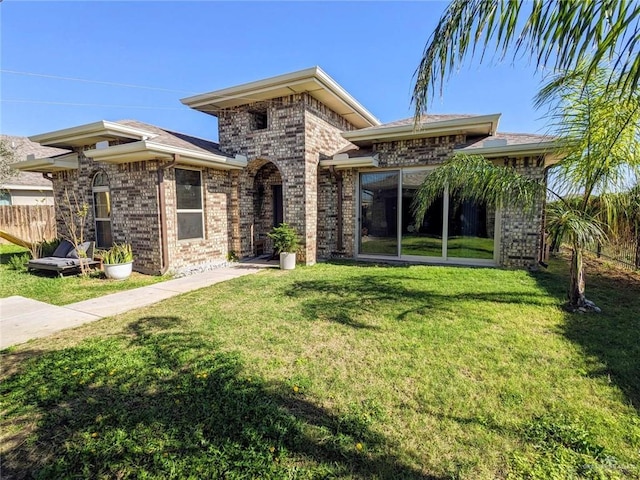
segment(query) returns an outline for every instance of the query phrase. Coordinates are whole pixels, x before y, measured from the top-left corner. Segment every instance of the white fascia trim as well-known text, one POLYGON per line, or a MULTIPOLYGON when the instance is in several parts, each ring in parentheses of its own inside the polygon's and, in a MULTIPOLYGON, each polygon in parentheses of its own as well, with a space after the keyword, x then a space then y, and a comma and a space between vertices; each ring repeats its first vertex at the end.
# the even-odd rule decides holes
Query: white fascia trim
POLYGON ((180 147, 164 145, 146 140, 113 146, 106 148, 89 150, 84 152, 85 156, 100 161, 115 163, 126 163, 136 161, 140 161, 140 157, 135 157, 135 154, 147 154, 149 159, 153 158, 168 159, 173 158, 174 153, 180 156, 180 163, 222 169, 241 169, 247 166, 247 161, 246 157, 238 155, 234 158, 224 156, 211 153, 199 152, 180 147))
POLYGON ((43 172, 45 173, 57 171, 78 169, 78 153, 72 153, 57 157, 50 157, 26 160, 12 164, 12 167, 21 171, 26 171, 43 172))
POLYGON ((5 184, 0 186, 0 189, 12 190, 27 191, 52 191, 53 189, 52 185, 47 186, 43 185, 19 185, 5 184))
POLYGON ((454 154, 479 155, 489 158, 495 157, 520 155, 552 154, 558 152, 559 146, 555 140, 523 144, 487 147, 469 148, 461 148, 453 150, 454 154))
POLYGON ((304 84, 313 81, 321 88, 329 92, 349 107, 357 114, 373 127, 382 124, 379 120, 343 88, 319 67, 315 66, 311 68, 223 89, 180 99, 183 104, 195 109, 208 105, 213 105, 237 98, 247 98, 251 101, 250 97, 285 87, 304 84))
POLYGON ((45 133, 28 137, 32 141, 39 143, 42 145, 57 144, 61 142, 73 142, 85 138, 104 135, 113 136, 118 136, 137 139, 154 138, 157 134, 138 128, 107 121, 99 121, 92 123, 60 130, 45 133))
POLYGON ((378 167, 378 155, 376 154, 372 156, 350 158, 347 154, 337 154, 331 159, 320 160, 319 165, 320 167, 325 168, 335 167, 337 169, 357 168, 374 167, 378 167))
POLYGON ((495 135, 501 114, 498 113, 494 114, 484 115, 432 122, 427 122, 420 124, 417 128, 412 124, 405 125, 384 127, 343 132, 342 135, 345 139, 352 141, 381 140, 392 140, 400 138, 419 138, 425 136, 436 136, 461 131, 469 127, 488 127, 487 132, 488 135, 495 135))

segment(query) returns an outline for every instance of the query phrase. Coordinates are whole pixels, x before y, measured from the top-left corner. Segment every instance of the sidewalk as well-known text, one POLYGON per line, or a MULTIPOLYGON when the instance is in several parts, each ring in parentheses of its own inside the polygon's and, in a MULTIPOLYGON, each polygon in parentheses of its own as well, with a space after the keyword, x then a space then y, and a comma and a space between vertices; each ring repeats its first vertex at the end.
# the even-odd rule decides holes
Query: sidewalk
POLYGON ((0 299, 0 350, 33 339, 47 336, 55 332, 153 304, 165 299, 184 293, 202 288, 227 280, 254 273, 275 265, 262 261, 235 264, 232 266, 209 271, 130 290, 115 293, 92 299, 63 306, 56 306, 19 296, 14 296, 0 299))

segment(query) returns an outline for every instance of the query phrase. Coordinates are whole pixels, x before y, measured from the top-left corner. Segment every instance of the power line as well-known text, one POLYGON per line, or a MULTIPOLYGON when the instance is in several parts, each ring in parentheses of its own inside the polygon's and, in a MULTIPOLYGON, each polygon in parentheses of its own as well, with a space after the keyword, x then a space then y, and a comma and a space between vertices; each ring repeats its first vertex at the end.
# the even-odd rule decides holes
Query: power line
POLYGON ((90 107, 98 107, 121 108, 153 109, 158 110, 180 110, 184 111, 184 108, 180 107, 159 107, 153 106, 131 105, 114 105, 104 104, 82 103, 55 102, 51 101, 41 101, 17 99, 1 99, 0 102, 15 103, 26 103, 35 104, 56 105, 73 106, 90 107))
POLYGON ((195 92, 157 87, 120 83, 95 80, 84 79, 72 77, 68 77, 46 74, 0 69, 0 72, 9 74, 38 77, 81 82, 98 84, 121 87, 144 89, 177 93, 195 94, 195 92))

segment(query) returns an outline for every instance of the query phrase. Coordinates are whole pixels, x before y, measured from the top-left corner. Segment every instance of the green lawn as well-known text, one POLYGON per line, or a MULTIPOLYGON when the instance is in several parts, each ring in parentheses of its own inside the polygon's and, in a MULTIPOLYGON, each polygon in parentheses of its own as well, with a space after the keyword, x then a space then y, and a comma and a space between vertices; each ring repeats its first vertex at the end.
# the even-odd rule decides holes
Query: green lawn
MULTIPOLYGON (((462 258, 493 259, 494 239, 492 238, 468 237, 450 237, 447 242, 448 256, 451 257, 462 258)), ((402 255, 409 255, 435 257, 442 257, 442 239, 436 237, 420 236, 412 236, 406 235, 402 237, 402 255)), ((361 253, 366 254, 397 255, 397 240, 394 238, 370 238, 362 242, 361 247, 361 253)))
POLYGON ((166 277, 143 275, 134 272, 127 281, 117 281, 107 280, 101 272, 93 272, 87 276, 73 275, 61 278, 55 274, 32 272, 28 272, 24 269, 20 270, 15 270, 10 267, 11 257, 21 258, 29 254, 26 249, 12 245, 0 244, 0 294, 3 298, 15 295, 26 297, 56 305, 64 305, 116 292, 153 284, 168 279, 166 277))
POLYGON ((533 274, 521 271, 423 266, 391 267, 345 263, 318 265, 289 272, 267 271, 176 297, 156 305, 13 348, 3 353, 2 414, 3 474, 20 478, 398 478, 402 479, 585 478, 640 478, 640 280, 637 274, 613 277, 591 273, 586 278, 594 300, 605 309, 602 315, 570 315, 561 310, 566 276, 564 264, 554 263, 550 271, 533 274))

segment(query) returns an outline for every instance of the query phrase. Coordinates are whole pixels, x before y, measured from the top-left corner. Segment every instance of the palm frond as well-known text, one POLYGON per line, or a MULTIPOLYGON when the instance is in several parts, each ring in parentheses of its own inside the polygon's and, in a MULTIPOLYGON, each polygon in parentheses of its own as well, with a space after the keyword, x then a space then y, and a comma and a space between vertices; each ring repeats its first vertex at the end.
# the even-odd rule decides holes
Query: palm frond
POLYGON ((573 70, 586 60, 584 86, 604 63, 613 66, 606 86, 615 86, 617 92, 632 95, 640 83, 640 2, 633 0, 533 0, 528 4, 519 0, 454 0, 442 15, 427 43, 419 66, 414 74, 415 82, 412 100, 415 105, 416 119, 427 110, 429 100, 437 88, 442 93, 443 83, 459 64, 479 52, 481 63, 487 50, 495 50, 502 60, 512 48, 514 60, 523 52, 535 59, 537 67, 561 71, 573 70))
POLYGON ((449 195, 454 195, 462 200, 472 200, 481 201, 493 206, 501 207, 507 204, 520 206, 526 212, 533 213, 537 198, 541 198, 544 192, 544 185, 540 183, 517 173, 512 168, 493 165, 481 156, 457 155, 444 162, 441 166, 430 173, 418 190, 412 204, 412 209, 416 220, 421 220, 424 216, 430 205, 448 189, 449 195))

